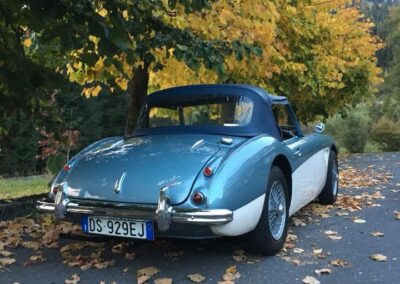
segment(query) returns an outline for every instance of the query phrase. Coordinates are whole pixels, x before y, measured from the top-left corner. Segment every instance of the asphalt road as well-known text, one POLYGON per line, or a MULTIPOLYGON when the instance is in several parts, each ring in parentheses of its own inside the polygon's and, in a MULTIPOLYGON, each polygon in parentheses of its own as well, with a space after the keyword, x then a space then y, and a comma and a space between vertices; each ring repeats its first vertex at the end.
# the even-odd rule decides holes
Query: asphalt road
MULTIPOLYGON (((306 276, 312 276, 322 283, 400 283, 400 220, 395 220, 394 211, 400 211, 400 153, 388 153, 376 155, 354 155, 341 160, 341 166, 344 172, 350 166, 363 171, 365 180, 373 179, 376 172, 393 178, 388 182, 371 185, 365 188, 353 188, 341 189, 340 193, 353 196, 372 193, 379 191, 385 198, 374 199, 360 211, 352 212, 334 207, 324 214, 315 214, 312 204, 295 217, 301 220, 308 220, 304 226, 289 226, 297 238, 292 246, 280 256, 265 257, 249 252, 242 238, 208 240, 204 241, 186 240, 171 240, 152 242, 135 242, 124 243, 123 254, 116 254, 111 251, 112 246, 121 243, 121 240, 109 239, 100 239, 106 242, 103 258, 117 260, 113 266, 101 270, 94 268, 83 271, 78 267, 70 267, 63 262, 59 249, 43 249, 43 255, 47 260, 41 263, 27 266, 21 264, 32 255, 32 249, 22 248, 11 249, 16 255, 17 262, 0 271, 0 283, 62 283, 73 274, 78 274, 81 279, 79 283, 113 283, 137 283, 136 273, 138 269, 150 266, 157 267, 161 271, 149 280, 149 284, 158 278, 172 278, 174 283, 193 283, 187 278, 188 274, 199 273, 207 279, 202 283, 216 283, 223 280, 223 275, 228 267, 235 265, 241 276, 234 283, 301 283, 306 276), (243 249, 247 261, 236 261, 232 257, 237 249, 243 249), (383 262, 372 261, 369 255, 377 253, 387 256, 387 260, 383 262), (336 259, 344 260, 350 264, 346 267, 336 266, 329 263, 336 259), (335 231, 342 239, 332 240, 324 231, 335 231), (317 275, 314 271, 323 268, 331 268, 331 274, 317 275), (375 237, 370 234, 375 230, 384 233, 384 237, 375 237), (130 260, 123 258, 126 252, 135 254, 135 258, 130 260), (323 248, 321 259, 315 255, 315 250, 323 248), (355 217, 367 221, 364 223, 354 223, 355 217), (348 215, 340 214, 347 211, 348 215)), ((61 246, 78 240, 69 238, 63 238, 59 241, 61 246)), ((78 252, 82 254, 90 254, 90 247, 78 252)))

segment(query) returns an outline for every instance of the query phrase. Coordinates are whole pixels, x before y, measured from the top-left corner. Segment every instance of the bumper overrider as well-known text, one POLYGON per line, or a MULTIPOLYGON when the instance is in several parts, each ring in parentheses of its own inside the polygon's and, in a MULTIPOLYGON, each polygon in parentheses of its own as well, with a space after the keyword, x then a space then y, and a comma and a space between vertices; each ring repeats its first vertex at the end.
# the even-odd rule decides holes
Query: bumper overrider
POLYGON ((54 201, 50 200, 42 200, 37 202, 36 208, 40 211, 54 213, 57 219, 64 219, 71 215, 79 214, 84 215, 108 216, 111 217, 130 218, 140 220, 151 220, 156 222, 158 227, 159 231, 167 231, 172 223, 181 223, 203 225, 221 225, 229 223, 233 220, 233 211, 225 209, 208 209, 191 210, 170 206, 167 193, 168 187, 160 188, 158 206, 150 205, 123 203, 70 199, 66 195, 63 190, 59 190, 54 201))

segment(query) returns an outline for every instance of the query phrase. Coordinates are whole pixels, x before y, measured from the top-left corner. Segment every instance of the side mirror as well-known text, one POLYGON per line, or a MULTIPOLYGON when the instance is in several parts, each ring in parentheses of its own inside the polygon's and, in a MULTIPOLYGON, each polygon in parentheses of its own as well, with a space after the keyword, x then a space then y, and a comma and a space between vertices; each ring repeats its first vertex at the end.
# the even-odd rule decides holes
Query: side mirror
POLYGON ((320 122, 321 123, 318 123, 315 125, 314 132, 321 134, 324 132, 325 128, 325 124, 320 122))

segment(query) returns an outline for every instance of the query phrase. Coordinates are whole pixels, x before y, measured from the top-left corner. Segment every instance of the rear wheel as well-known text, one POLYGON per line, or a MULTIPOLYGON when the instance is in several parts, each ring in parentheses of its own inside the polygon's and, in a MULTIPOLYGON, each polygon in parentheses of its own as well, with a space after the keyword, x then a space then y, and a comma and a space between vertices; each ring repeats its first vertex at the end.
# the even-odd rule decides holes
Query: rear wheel
POLYGON ((337 156, 335 152, 331 150, 328 163, 328 169, 325 187, 323 189, 318 197, 320 203, 323 204, 332 204, 336 201, 338 192, 339 178, 338 164, 337 160, 337 156))
POLYGON ((273 166, 271 169, 268 182, 263 209, 259 222, 254 230, 249 235, 249 243, 252 248, 258 252, 268 255, 275 254, 282 248, 286 238, 288 223, 288 192, 287 183, 285 177, 279 167, 273 166))

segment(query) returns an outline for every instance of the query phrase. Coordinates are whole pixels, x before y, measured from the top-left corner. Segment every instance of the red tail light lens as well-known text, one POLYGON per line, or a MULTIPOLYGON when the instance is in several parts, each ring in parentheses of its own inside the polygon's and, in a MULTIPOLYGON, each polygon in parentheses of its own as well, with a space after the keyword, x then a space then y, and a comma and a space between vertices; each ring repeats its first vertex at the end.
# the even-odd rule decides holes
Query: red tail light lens
POLYGON ((63 168, 65 171, 69 171, 71 168, 67 163, 63 168))
POLYGON ((204 203, 205 199, 204 195, 200 192, 195 192, 194 194, 193 192, 192 199, 195 204, 200 204, 204 203))
POLYGON ((52 190, 52 192, 53 194, 57 194, 59 190, 59 186, 54 186, 52 190))
POLYGON ((203 171, 203 174, 208 177, 212 176, 213 172, 212 168, 210 167, 205 167, 203 171))

